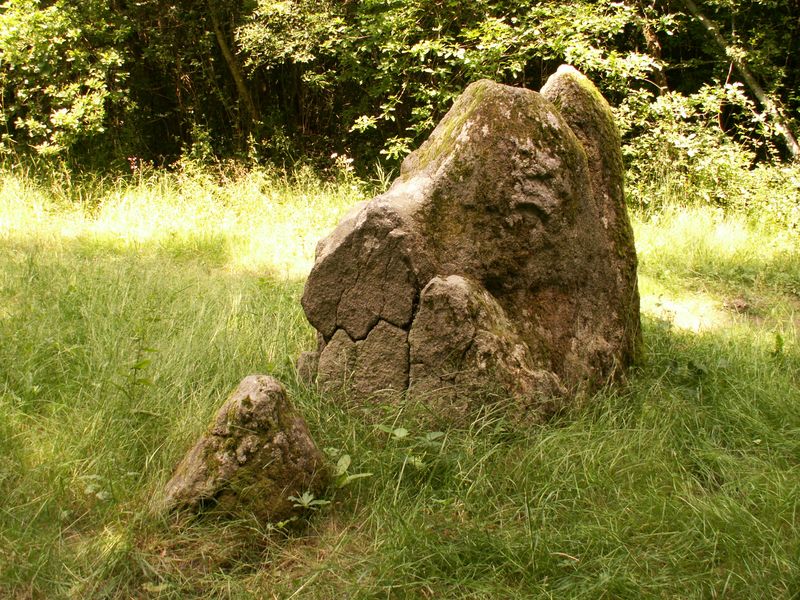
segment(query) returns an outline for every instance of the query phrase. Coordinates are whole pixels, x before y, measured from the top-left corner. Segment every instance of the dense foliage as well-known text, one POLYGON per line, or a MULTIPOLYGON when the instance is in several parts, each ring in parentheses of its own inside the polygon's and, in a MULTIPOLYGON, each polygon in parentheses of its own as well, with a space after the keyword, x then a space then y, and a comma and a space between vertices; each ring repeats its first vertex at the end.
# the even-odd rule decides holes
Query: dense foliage
POLYGON ((240 153, 282 161, 347 154, 366 166, 379 157, 392 161, 401 157, 424 138, 458 93, 471 81, 484 77, 537 89, 562 61, 574 64, 595 79, 616 107, 631 144, 627 151, 633 164, 652 149, 677 161, 702 161, 702 154, 719 147, 736 164, 787 154, 789 148, 776 123, 795 130, 800 110, 798 51, 800 4, 797 0, 675 0, 584 0, 566 3, 549 0, 391 0, 241 0, 237 1, 107 0, 8 0, 0 6, 0 117, 3 151, 58 155, 82 162, 135 156, 162 164, 188 152, 202 158, 240 153))

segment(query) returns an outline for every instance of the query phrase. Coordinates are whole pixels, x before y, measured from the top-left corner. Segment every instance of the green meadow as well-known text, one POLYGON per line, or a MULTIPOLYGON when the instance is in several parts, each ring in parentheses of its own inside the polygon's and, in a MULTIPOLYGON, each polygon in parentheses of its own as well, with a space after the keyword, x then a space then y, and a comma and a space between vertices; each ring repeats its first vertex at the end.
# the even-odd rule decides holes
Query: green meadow
POLYGON ((316 339, 298 304, 317 242, 355 202, 368 198, 375 190, 346 174, 327 179, 304 169, 290 175, 267 169, 137 171, 126 177, 74 176, 67 171, 42 174, 7 165, 0 174, 0 598, 521 598, 800 598, 800 242, 797 228, 738 211, 666 201, 656 210, 632 210, 638 252, 645 352, 623 387, 605 390, 548 423, 522 430, 507 423, 499 400, 463 428, 448 428, 403 405, 351 410, 298 382, 293 360, 316 339), (287 528, 250 519, 176 521, 153 510, 172 470, 237 383, 249 373, 270 373, 282 380, 332 464, 349 455, 348 473, 364 475, 327 495, 329 504, 309 512, 304 528, 287 528))

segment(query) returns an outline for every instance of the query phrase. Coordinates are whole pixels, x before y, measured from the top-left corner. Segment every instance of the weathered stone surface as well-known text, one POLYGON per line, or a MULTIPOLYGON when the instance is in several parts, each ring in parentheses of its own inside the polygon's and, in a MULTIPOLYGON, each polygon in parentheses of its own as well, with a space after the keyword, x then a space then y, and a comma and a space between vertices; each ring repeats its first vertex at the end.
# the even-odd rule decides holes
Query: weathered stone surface
POLYGON ((352 378, 356 359, 356 345, 344 329, 338 329, 331 339, 321 350, 318 365, 317 381, 325 392, 332 392, 341 391, 347 387, 352 378))
POLYGON ((353 341, 364 340, 380 319, 399 327, 407 327, 410 322, 417 292, 415 279, 407 258, 406 235, 395 227, 396 220, 379 212, 371 211, 368 219, 362 210, 356 217, 346 217, 330 240, 323 241, 317 248, 317 257, 327 255, 328 259, 317 259, 315 276, 309 280, 303 299, 303 305, 315 328, 322 333, 325 339, 330 339, 338 328, 345 330, 353 341))
POLYGON ((574 68, 564 65, 546 82, 541 91, 544 97, 554 103, 582 144, 587 154, 590 175, 599 217, 606 235, 604 243, 610 246, 609 261, 614 280, 599 282, 604 286, 615 285, 611 298, 622 304, 611 316, 615 322, 608 328, 619 333, 620 337, 612 343, 619 344, 623 365, 632 362, 641 343, 639 307, 640 303, 637 281, 637 262, 632 228, 627 213, 624 195, 624 170, 619 133, 615 125, 611 108, 593 84, 574 68))
POLYGON ((409 335, 411 367, 410 374, 410 389, 415 396, 422 397, 450 413, 453 419, 467 415, 476 401, 480 402, 482 392, 510 393, 523 402, 523 409, 542 412, 552 407, 544 400, 564 395, 566 391, 553 373, 536 365, 543 362, 542 348, 531 349, 519 335, 503 309, 491 295, 478 284, 455 274, 444 278, 434 277, 422 292, 419 309, 409 335), (532 400, 538 400, 538 405, 528 405, 532 400))
POLYGON ((409 368, 408 332, 385 321, 380 321, 369 333, 365 340, 356 344, 356 357, 353 375, 353 387, 355 392, 363 396, 385 391, 402 391, 407 388, 409 368))
POLYGON ((321 334, 318 380, 324 387, 333 382, 362 398, 379 389, 408 389, 416 396, 444 390, 452 397, 474 396, 477 388, 499 389, 528 406, 549 402, 549 398, 597 388, 632 362, 640 336, 635 249, 624 203, 622 165, 619 142, 608 105, 593 85, 576 71, 563 67, 545 86, 544 95, 483 80, 468 87, 426 142, 404 161, 400 176, 386 193, 355 209, 320 246, 302 300, 308 320, 321 334))
POLYGON ((296 364, 297 375, 300 380, 309 385, 314 384, 319 367, 320 351, 308 351, 306 352, 302 352, 298 358, 296 364))
POLYGON ((304 420, 293 410, 282 386, 276 379, 263 375, 251 375, 244 379, 217 413, 209 429, 198 441, 178 466, 165 491, 165 508, 169 510, 186 510, 195 512, 206 509, 218 514, 253 514, 265 521, 281 521, 293 516, 297 511, 289 497, 298 496, 307 491, 319 496, 330 481, 324 457, 311 438, 304 420))

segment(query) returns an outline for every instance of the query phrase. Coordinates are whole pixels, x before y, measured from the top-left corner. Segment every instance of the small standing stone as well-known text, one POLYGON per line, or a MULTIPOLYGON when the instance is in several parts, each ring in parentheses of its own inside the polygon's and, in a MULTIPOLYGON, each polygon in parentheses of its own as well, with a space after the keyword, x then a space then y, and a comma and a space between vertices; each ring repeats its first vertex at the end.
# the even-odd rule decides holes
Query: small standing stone
POLYGON ((197 442, 178 466, 165 491, 165 505, 168 510, 199 512, 208 509, 216 514, 253 514, 265 522, 281 521, 296 515, 298 511, 290 497, 309 492, 318 497, 323 493, 329 482, 329 476, 324 457, 312 439, 305 422, 293 409, 281 384, 273 377, 262 375, 250 375, 243 380, 217 413, 209 429, 197 442))

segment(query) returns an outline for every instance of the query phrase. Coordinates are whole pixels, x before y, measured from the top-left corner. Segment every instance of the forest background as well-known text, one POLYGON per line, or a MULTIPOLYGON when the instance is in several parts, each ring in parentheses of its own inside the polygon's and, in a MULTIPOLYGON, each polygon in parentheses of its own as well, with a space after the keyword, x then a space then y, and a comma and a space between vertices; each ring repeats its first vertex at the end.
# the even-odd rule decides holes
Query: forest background
POLYGON ((663 177, 660 163, 691 180, 711 179, 717 188, 707 200, 727 205, 731 188, 742 188, 739 169, 798 155, 795 132, 800 118, 800 2, 796 0, 653 0, 559 2, 523 0, 409 0, 391 1, 263 0, 223 1, 110 0, 9 0, 0 7, 0 153, 54 158, 85 169, 127 168, 129 164, 172 165, 183 156, 208 161, 234 157, 290 165, 309 160, 321 168, 352 159, 359 173, 369 173, 377 162, 390 167, 421 142, 468 83, 483 77, 536 90, 560 63, 571 63, 595 81, 615 108, 624 137, 633 202, 652 203, 639 189, 642 178, 663 177))

